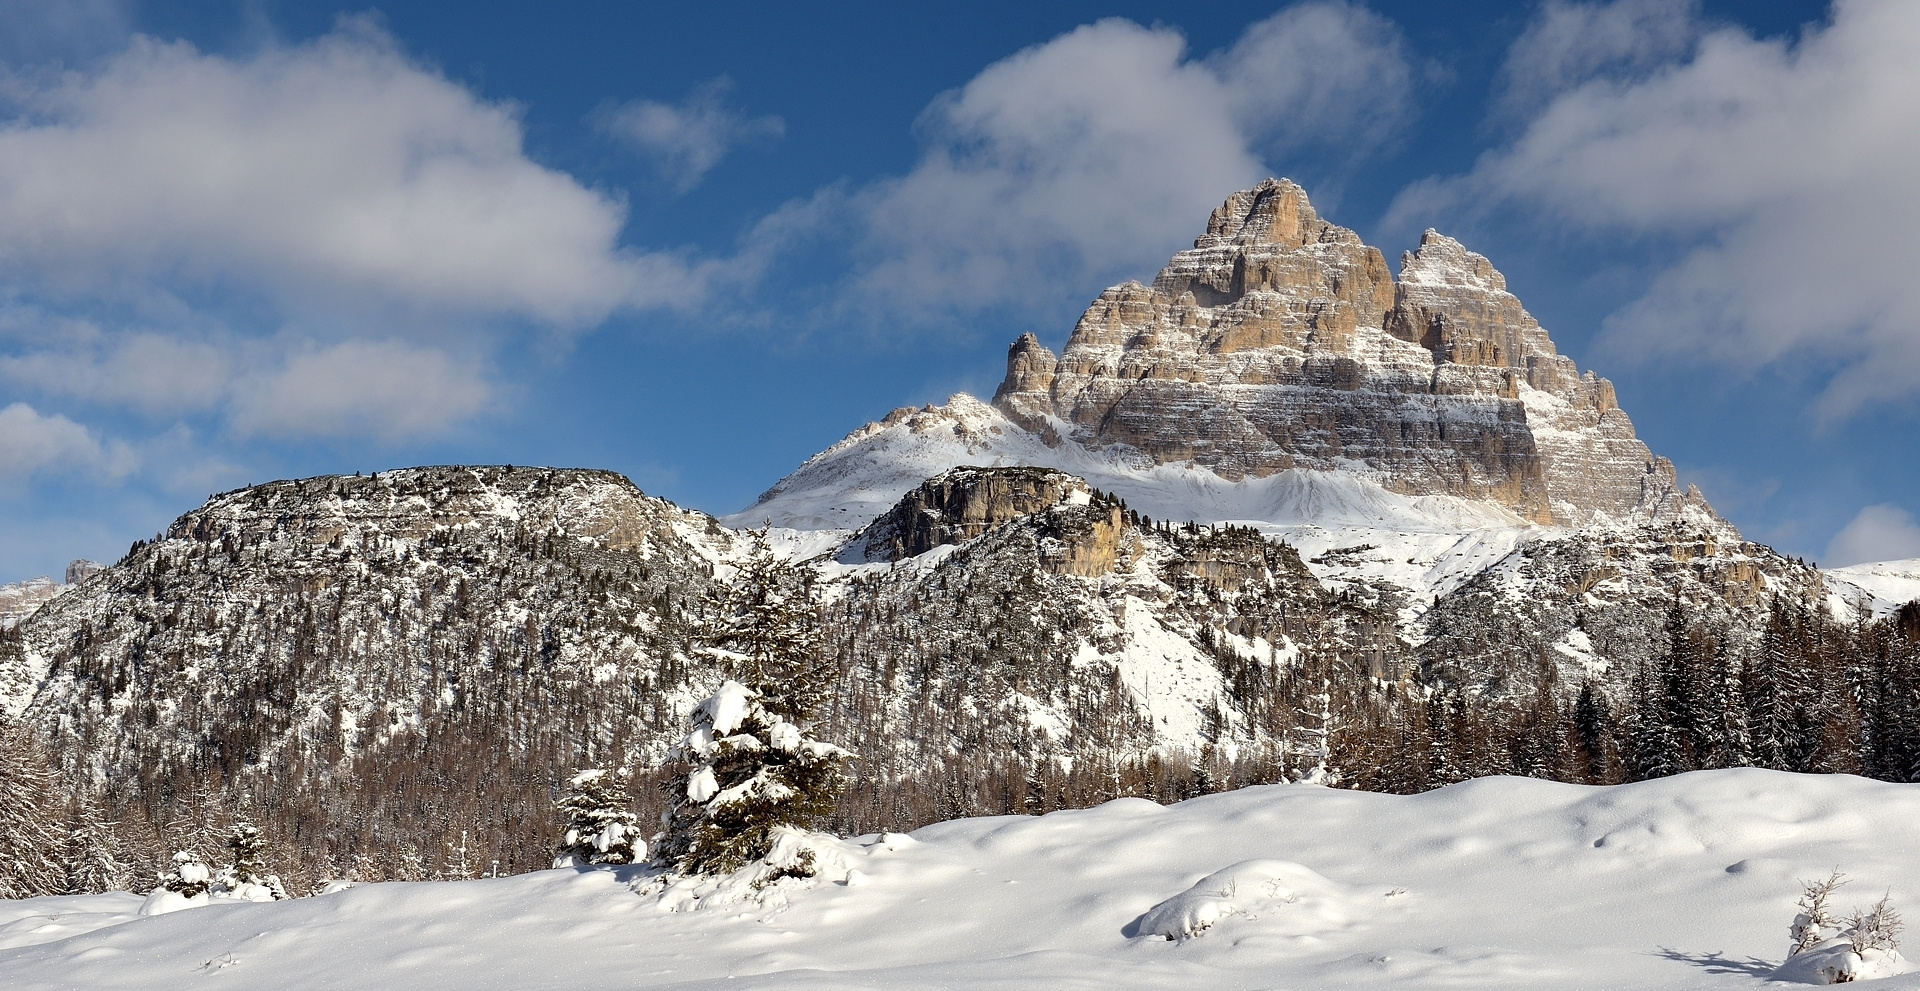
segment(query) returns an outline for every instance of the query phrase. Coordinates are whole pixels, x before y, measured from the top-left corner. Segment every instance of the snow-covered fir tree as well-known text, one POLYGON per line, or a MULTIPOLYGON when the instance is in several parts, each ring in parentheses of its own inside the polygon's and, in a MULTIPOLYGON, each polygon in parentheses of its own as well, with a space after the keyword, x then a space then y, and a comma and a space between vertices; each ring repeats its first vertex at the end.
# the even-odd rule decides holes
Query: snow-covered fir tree
POLYGON ((267 867, 264 854, 266 842, 259 829, 245 821, 237 822, 225 843, 233 858, 232 864, 221 871, 215 882, 232 896, 252 900, 283 900, 289 897, 280 878, 267 867))
POLYGON ((24 726, 0 720, 0 898, 19 898, 63 893, 68 885, 62 860, 67 836, 51 810, 64 807, 64 801, 56 801, 52 772, 45 752, 24 726))
MULTIPOLYGON (((809 829, 831 811, 846 782, 846 765, 851 753, 837 746, 809 739, 800 726, 770 709, 757 690, 730 679, 692 712, 692 727, 679 748, 689 768, 671 782, 664 830, 655 839, 655 860, 683 874, 728 874, 768 857, 782 832, 809 829)), ((812 876, 812 865, 804 859, 782 868, 789 875, 812 876)))
POLYGON ((569 779, 568 794, 554 806, 562 821, 562 835, 556 850, 554 867, 631 864, 645 860, 647 851, 625 784, 626 770, 585 769, 569 779))
POLYGON ((161 877, 159 888, 189 898, 194 898, 208 894, 214 882, 212 871, 197 853, 185 849, 174 854, 169 871, 161 877))
POLYGON ((83 894, 132 889, 132 880, 128 866, 122 858, 113 823, 106 818, 97 801, 89 797, 75 803, 68 827, 68 838, 63 864, 66 873, 68 894, 83 894))
POLYGON ((832 689, 836 672, 822 653, 818 623, 819 596, 815 570, 799 562, 774 556, 765 529, 751 533, 752 548, 728 582, 717 583, 704 603, 691 635, 690 652, 758 692, 760 704, 773 714, 801 723, 818 711, 832 689))

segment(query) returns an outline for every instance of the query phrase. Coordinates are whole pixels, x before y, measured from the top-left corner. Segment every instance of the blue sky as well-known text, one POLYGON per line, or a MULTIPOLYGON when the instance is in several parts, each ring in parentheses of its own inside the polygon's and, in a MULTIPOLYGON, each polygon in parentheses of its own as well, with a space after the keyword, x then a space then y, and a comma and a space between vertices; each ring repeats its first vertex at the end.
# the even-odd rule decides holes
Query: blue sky
POLYGON ((1823 563, 1920 555, 1915 430, 1920 382, 1919 196, 1908 176, 1920 153, 1920 4, 1780 2, 831 5, 673 4, 0 3, 0 531, 0 581, 57 572, 73 556, 111 560, 215 491, 275 478, 457 461, 611 467, 652 493, 719 514, 737 510, 810 454, 895 407, 993 391, 1010 341, 1028 330, 1058 348, 1083 305, 1108 283, 1151 275, 1226 194, 1270 174, 1302 181, 1323 213, 1396 257, 1431 225, 1489 256, 1566 353, 1612 379, 1641 433, 1752 537, 1823 563))

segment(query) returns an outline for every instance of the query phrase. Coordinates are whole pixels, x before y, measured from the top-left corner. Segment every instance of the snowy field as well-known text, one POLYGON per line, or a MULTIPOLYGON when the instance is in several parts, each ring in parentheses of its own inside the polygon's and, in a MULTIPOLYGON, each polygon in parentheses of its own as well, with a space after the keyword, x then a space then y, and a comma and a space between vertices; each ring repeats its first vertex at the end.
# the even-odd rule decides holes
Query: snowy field
MULTIPOLYGON (((948 822, 906 836, 867 837, 844 844, 843 881, 786 882, 764 901, 701 906, 681 892, 643 894, 645 869, 556 870, 491 881, 368 885, 293 902, 221 905, 139 918, 135 896, 47 898, 0 904, 0 984, 10 989, 292 988, 499 989, 704 988, 1435 988, 1620 989, 1758 987, 1785 957, 1799 878, 1823 877, 1836 866, 1855 879, 1836 899, 1843 914, 1891 889, 1894 901, 1920 915, 1920 786, 1732 769, 1605 789, 1510 778, 1483 779, 1408 798, 1294 785, 1247 789, 1166 807, 1131 798, 1090 810, 948 822), (1157 935, 1212 924, 1186 940, 1157 935)), ((1875 988, 1920 988, 1920 973, 1871 982, 1875 988)))

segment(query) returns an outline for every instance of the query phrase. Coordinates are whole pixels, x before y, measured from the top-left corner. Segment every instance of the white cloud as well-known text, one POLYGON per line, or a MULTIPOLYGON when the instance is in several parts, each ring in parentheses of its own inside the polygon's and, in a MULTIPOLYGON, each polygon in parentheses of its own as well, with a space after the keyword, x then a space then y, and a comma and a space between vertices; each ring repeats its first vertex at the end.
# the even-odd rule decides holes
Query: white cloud
POLYGON ((1862 563, 1920 558, 1920 526, 1909 512, 1892 503, 1866 506, 1832 538, 1826 548, 1825 563, 1831 567, 1843 567, 1862 563))
POLYGON ((109 332, 90 321, 60 319, 33 309, 0 309, 0 326, 12 331, 24 325, 30 330, 0 355, 0 382, 47 396, 75 399, 87 404, 130 409, 149 416, 173 416, 216 408, 225 396, 242 343, 229 338, 219 342, 144 329, 109 332))
POLYGON ((1833 370, 1818 408, 1825 418, 1848 416, 1870 403, 1920 395, 1920 281, 1912 277, 1913 232, 1920 227, 1920 188, 1911 179, 1920 148, 1920 5, 1840 0, 1830 22, 1793 39, 1760 40, 1730 28, 1704 34, 1689 58, 1632 82, 1596 78, 1553 99, 1511 147, 1484 156, 1469 175, 1414 186, 1398 200, 1389 222, 1418 227, 1438 215, 1523 201, 1578 229, 1677 238, 1691 247, 1636 302, 1607 320, 1602 345, 1622 356, 1680 356, 1748 372, 1771 365, 1818 373, 1833 370))
POLYGON ((1689 52, 1702 29, 1697 17, 1698 0, 1621 0, 1611 3, 1547 1, 1512 47, 1500 73, 1499 111, 1510 115, 1537 111, 1554 97, 1574 87, 1600 78, 1621 81, 1639 78, 1689 52))
POLYGON ((694 188, 734 147, 747 142, 781 137, 785 130, 784 120, 776 116, 750 117, 724 103, 734 84, 724 75, 695 89, 685 102, 677 106, 644 99, 633 101, 596 113, 596 122, 604 131, 627 142, 654 160, 664 177, 682 194, 694 188))
POLYGON ((480 412, 493 392, 476 364, 441 351, 392 340, 351 340, 323 349, 306 350, 291 355, 279 369, 238 383, 231 409, 231 423, 240 434, 275 437, 370 436, 386 440, 399 440, 437 433, 480 412))
POLYGON ((244 60, 202 54, 188 45, 136 38, 125 52, 88 71, 61 74, 18 97, 19 115, 0 132, 0 274, 16 284, 90 292, 126 285, 256 286, 310 304, 353 300, 438 312, 517 315, 562 325, 592 324, 620 306, 684 303, 699 295, 702 275, 669 255, 633 255, 616 243, 625 215, 623 203, 526 158, 514 107, 489 102, 402 55, 389 37, 365 20, 347 20, 333 33, 298 47, 272 47, 244 60))
POLYGON ((1229 193, 1267 176, 1264 153, 1294 151, 1315 141, 1359 147, 1384 138, 1404 113, 1411 74, 1392 25, 1357 6, 1322 2, 1297 5, 1249 28, 1231 48, 1194 60, 1177 30, 1114 19, 1087 25, 997 62, 929 107, 922 117, 923 157, 908 175, 879 184, 853 197, 867 231, 857 296, 887 311, 966 310, 1046 299, 1062 285, 1148 272, 1197 232, 1197 224, 1229 193))
POLYGON ((15 402, 0 410, 0 486, 18 485, 32 476, 46 474, 71 474, 107 478, 121 478, 135 468, 135 457, 125 445, 111 442, 104 443, 90 430, 64 416, 44 415, 25 403, 15 402))

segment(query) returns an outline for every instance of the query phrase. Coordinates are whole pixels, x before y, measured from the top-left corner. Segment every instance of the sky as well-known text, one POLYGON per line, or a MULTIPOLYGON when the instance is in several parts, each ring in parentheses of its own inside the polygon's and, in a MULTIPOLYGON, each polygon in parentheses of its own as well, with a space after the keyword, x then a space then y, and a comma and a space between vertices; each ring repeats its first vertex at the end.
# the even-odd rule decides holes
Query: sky
POLYGON ((74 557, 111 561, 215 492, 278 478, 453 462, 614 468, 652 494, 720 515, 738 510, 810 455, 893 408, 994 391, 1011 341, 1029 330, 1058 350, 1081 309, 1107 284, 1150 277, 1228 194, 1273 174, 1302 182, 1320 212, 1396 257, 1431 226, 1488 256, 1564 353, 1612 380, 1641 435, 1751 538, 1825 565, 1920 556, 1920 250, 1920 187, 1920 5, 1903 2, 1427 2, 928 4, 385 3, 0 3, 0 582, 59 572, 74 557))

